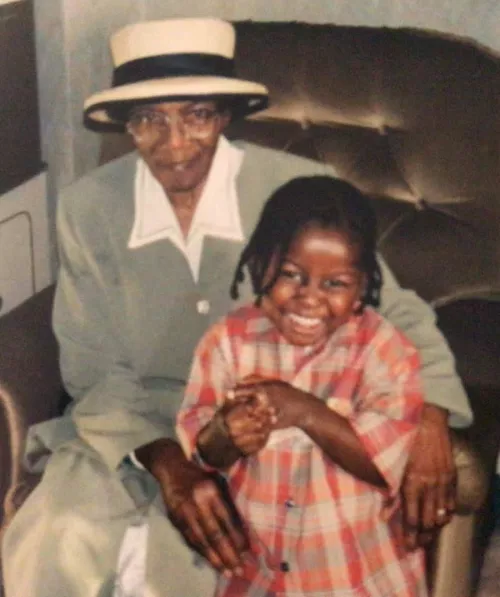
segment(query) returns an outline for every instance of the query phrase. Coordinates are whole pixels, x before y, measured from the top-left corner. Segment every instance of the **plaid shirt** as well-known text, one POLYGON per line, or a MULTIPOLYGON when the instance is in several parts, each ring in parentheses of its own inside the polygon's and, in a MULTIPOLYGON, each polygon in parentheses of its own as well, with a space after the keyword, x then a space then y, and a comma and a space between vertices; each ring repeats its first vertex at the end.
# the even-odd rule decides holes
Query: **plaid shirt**
POLYGON ((186 453, 193 456, 199 431, 211 418, 227 391, 243 378, 251 374, 280 379, 313 394, 348 420, 387 483, 388 489, 380 490, 360 480, 337 465, 301 430, 294 428, 273 432, 265 448, 256 454, 236 462, 227 474, 228 483, 240 513, 249 526, 254 557, 246 564, 244 578, 219 579, 218 596, 268 597, 272 595, 323 597, 423 597, 426 593, 423 551, 406 552, 400 539, 400 509, 396 507, 388 523, 382 519, 381 510, 389 497, 397 498, 409 451, 423 403, 416 350, 391 324, 370 308, 350 319, 320 347, 309 349, 288 344, 261 310, 249 305, 232 313, 209 330, 197 348, 184 401, 179 414, 177 431, 186 453))

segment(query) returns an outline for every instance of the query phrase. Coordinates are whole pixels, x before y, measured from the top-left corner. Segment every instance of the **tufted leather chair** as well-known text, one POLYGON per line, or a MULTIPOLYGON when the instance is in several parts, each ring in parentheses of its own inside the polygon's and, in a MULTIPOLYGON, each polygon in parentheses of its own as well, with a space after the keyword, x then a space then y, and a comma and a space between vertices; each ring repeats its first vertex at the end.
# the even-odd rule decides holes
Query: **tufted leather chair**
MULTIPOLYGON (((332 163, 339 174, 370 195, 379 219, 379 248, 402 285, 413 288, 435 307, 439 324, 456 356, 457 367, 467 389, 475 415, 474 426, 454 433, 455 457, 459 472, 458 512, 429 551, 429 577, 433 597, 467 597, 472 594, 488 535, 489 515, 488 492, 500 444, 500 92, 500 57, 470 41, 417 30, 280 23, 237 22, 237 72, 242 76, 265 83, 271 91, 272 107, 248 121, 231 125, 230 135, 332 163)), ((52 415, 60 398, 56 345, 48 332, 51 295, 50 289, 0 320, 0 406, 1 445, 0 500, 7 489, 6 513, 10 515, 34 481, 23 476, 17 456, 28 424, 52 415), (20 332, 24 348, 6 361, 4 351, 13 351, 20 332), (38 372, 26 383, 28 369, 38 372), (36 351, 28 346, 32 337, 36 351)), ((101 158, 104 162, 132 148, 128 139, 122 136, 104 135, 101 158)))
POLYGON ((430 577, 434 597, 467 597, 476 583, 488 528, 488 504, 485 492, 494 471, 500 439, 500 223, 500 57, 471 41, 418 30, 282 23, 244 23, 237 23, 237 69, 238 75, 263 82, 270 90, 272 105, 268 110, 233 128, 231 135, 331 163, 340 175, 372 197, 379 224, 379 248, 402 285, 412 288, 435 307, 439 324, 457 358, 457 366, 468 391, 477 421, 471 429, 455 435, 456 461, 459 469, 458 514, 443 532, 431 556, 430 577))

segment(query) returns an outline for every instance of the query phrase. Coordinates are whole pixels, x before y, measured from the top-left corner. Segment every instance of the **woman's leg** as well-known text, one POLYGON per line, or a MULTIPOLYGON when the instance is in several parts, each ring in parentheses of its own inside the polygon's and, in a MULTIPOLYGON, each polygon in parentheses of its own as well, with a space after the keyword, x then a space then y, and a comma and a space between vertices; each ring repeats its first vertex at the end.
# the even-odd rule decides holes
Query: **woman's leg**
POLYGON ((16 514, 5 532, 2 548, 3 574, 6 597, 111 597, 114 588, 117 556, 123 535, 134 517, 136 510, 134 502, 125 489, 118 472, 111 473, 90 449, 85 448, 80 442, 71 442, 52 455, 48 463, 42 480, 16 514))
POLYGON ((154 480, 149 474, 130 465, 123 465, 119 471, 110 471, 90 448, 78 440, 61 447, 49 460, 42 480, 14 517, 4 536, 2 548, 5 597, 116 597, 123 588, 123 594, 129 596, 128 588, 119 586, 122 579, 127 577, 127 557, 131 568, 144 561, 144 597, 177 597, 183 595, 194 597, 212 597, 215 585, 215 575, 212 569, 196 558, 165 515, 162 500, 154 480), (128 537, 137 538, 137 545, 127 546, 123 540, 128 537), (118 563, 126 573, 117 578, 118 563))

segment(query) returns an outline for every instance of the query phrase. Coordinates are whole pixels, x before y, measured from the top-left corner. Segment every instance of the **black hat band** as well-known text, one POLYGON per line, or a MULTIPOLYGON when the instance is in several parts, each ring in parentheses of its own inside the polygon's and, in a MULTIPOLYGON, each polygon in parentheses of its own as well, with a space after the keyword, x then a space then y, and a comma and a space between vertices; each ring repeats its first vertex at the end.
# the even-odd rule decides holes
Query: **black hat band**
POLYGON ((232 59, 216 55, 188 53, 190 54, 174 54, 167 56, 155 56, 138 59, 125 63, 115 69, 113 76, 113 88, 141 81, 161 78, 191 76, 212 76, 230 78, 234 78, 234 63, 232 59))

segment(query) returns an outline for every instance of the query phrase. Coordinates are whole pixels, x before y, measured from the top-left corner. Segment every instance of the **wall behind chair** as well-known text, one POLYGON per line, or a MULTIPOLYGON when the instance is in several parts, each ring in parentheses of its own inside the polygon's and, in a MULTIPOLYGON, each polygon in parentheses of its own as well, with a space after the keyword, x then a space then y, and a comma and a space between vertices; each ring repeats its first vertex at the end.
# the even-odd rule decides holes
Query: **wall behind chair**
POLYGON ((35 13, 41 119, 42 156, 49 166, 49 189, 54 197, 57 189, 71 182, 97 165, 99 154, 99 136, 84 130, 81 124, 82 104, 88 95, 109 85, 111 70, 108 42, 109 34, 124 25, 141 20, 183 16, 218 16, 229 19, 278 20, 299 20, 309 22, 327 22, 340 24, 399 27, 406 26, 438 30, 473 38, 491 48, 500 50, 500 2, 496 0, 443 0, 436 5, 435 0, 307 0, 246 0, 242 3, 231 0, 175 0, 40 0, 35 0, 35 13))

